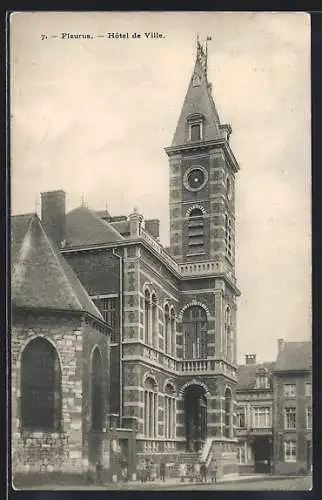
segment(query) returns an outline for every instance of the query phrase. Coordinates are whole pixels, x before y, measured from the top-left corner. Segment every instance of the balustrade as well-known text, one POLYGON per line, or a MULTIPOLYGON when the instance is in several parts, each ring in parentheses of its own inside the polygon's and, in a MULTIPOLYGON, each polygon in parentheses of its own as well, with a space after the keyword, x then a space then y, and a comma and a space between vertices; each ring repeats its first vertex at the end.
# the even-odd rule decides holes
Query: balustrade
POLYGON ((143 452, 150 453, 175 452, 176 450, 176 441, 174 440, 155 439, 153 440, 144 440, 143 443, 143 452))
POLYGON ((171 267, 177 271, 179 271, 179 267, 178 265, 172 257, 163 249, 162 245, 157 242, 154 238, 145 231, 141 229, 140 235, 148 244, 152 246, 152 248, 164 258, 171 267))

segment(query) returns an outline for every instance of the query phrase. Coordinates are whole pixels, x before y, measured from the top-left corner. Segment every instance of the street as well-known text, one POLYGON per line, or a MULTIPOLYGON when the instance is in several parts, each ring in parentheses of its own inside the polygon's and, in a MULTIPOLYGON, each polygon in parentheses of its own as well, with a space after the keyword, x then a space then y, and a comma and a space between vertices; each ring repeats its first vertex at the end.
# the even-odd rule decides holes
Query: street
POLYGON ((163 483, 160 481, 144 483, 137 482, 121 483, 122 484, 90 485, 79 486, 71 485, 62 486, 55 484, 49 484, 27 489, 48 490, 138 490, 220 490, 241 490, 246 491, 255 490, 281 490, 306 491, 311 489, 312 485, 312 476, 286 477, 267 476, 267 477, 243 479, 234 480, 215 484, 209 483, 205 484, 187 483, 182 484, 179 480, 173 480, 163 483))

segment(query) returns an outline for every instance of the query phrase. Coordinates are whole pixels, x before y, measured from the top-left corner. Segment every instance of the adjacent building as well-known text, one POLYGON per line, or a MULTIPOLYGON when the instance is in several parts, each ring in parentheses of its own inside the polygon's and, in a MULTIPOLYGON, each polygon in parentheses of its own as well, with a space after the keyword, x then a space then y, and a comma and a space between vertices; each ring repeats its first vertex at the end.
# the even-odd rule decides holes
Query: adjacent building
POLYGON ((274 407, 273 421, 274 433, 274 469, 276 473, 289 474, 310 472, 312 464, 312 347, 311 342, 285 342, 280 339, 278 356, 273 372, 273 385, 274 407))
POLYGON ((274 362, 256 363, 256 354, 246 354, 246 363, 238 366, 238 382, 236 390, 236 435, 238 439, 238 457, 239 469, 241 473, 251 472, 285 474, 310 473, 312 462, 312 388, 311 384, 312 368, 311 364, 312 354, 312 345, 310 341, 298 342, 291 342, 280 339, 278 343, 278 357, 274 362))
POLYGON ((238 456, 239 469, 241 473, 251 472, 266 473, 271 472, 271 465, 273 461, 273 393, 272 370, 274 363, 270 362, 256 364, 256 354, 248 354, 245 359, 246 363, 238 366, 238 380, 236 396, 237 401, 236 418, 236 435, 239 441, 238 456))
POLYGON ((14 216, 11 221, 12 263, 12 283, 11 287, 12 309, 11 339, 12 437, 12 468, 15 481, 21 475, 63 471, 70 474, 77 473, 91 462, 95 463, 102 456, 107 461, 109 456, 104 449, 104 439, 107 425, 106 418, 109 402, 110 367, 109 362, 110 329, 74 272, 47 235, 37 215, 14 216))

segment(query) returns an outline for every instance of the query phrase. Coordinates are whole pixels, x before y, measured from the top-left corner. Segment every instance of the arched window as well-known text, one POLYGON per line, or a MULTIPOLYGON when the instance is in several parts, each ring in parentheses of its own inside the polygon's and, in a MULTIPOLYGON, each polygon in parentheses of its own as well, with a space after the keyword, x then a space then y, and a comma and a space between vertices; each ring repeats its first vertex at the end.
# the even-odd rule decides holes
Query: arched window
POLYGON ((228 387, 225 391, 224 408, 224 413, 225 417, 224 422, 224 433, 225 437, 230 438, 232 437, 233 431, 233 406, 232 395, 231 391, 228 387))
POLYGON ((91 368, 91 427, 93 431, 102 431, 104 423, 104 401, 103 378, 103 372, 102 359, 100 351, 98 347, 96 347, 92 355, 91 368))
POLYGON ((233 257, 233 251, 232 230, 232 221, 230 217, 226 214, 225 217, 225 239, 226 255, 230 261, 233 257))
POLYGON ((155 347, 158 347, 158 314, 157 299, 155 294, 153 294, 152 297, 152 342, 155 347))
POLYGON ((145 437, 157 437, 158 415, 157 389, 155 381, 152 378, 148 377, 145 381, 144 388, 144 433, 145 437))
POLYGON ((170 316, 169 307, 167 303, 164 308, 164 320, 165 340, 165 347, 164 349, 166 353, 170 353, 171 347, 171 329, 170 316))
POLYGON ((176 323, 175 312, 173 308, 171 310, 170 316, 170 320, 171 340, 171 354, 174 356, 176 356, 176 323))
POLYGON ((61 411, 62 401, 61 378, 61 368, 57 352, 53 345, 44 338, 38 337, 28 343, 22 353, 21 362, 21 421, 23 429, 53 431, 59 431, 61 427, 61 411))
POLYGON ((200 253, 204 251, 204 222, 203 213, 200 208, 195 208, 189 213, 188 230, 188 252, 191 254, 196 254, 200 253))
POLYGON ((231 311, 230 306, 227 306, 225 312, 225 323, 224 327, 225 331, 225 338, 226 346, 225 344, 226 352, 226 357, 228 361, 233 361, 233 344, 232 346, 233 341, 231 327, 231 311))
POLYGON ((192 306, 184 311, 183 320, 184 346, 184 358, 186 359, 207 358, 207 316, 205 310, 199 306, 192 306))
POLYGON ((165 388, 164 403, 164 437, 168 439, 175 439, 176 415, 176 405, 175 392, 174 388, 172 384, 168 383, 165 388))
POLYGON ((145 290, 144 305, 144 334, 145 332, 144 339, 145 343, 149 343, 150 339, 150 330, 151 304, 151 298, 149 290, 145 290))

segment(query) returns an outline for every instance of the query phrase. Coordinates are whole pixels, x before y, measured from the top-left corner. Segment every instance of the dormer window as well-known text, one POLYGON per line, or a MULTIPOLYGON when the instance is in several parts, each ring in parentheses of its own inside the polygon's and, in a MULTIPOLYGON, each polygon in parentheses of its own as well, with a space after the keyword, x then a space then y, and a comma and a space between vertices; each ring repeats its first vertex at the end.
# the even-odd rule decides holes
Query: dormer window
POLYGON ((191 124, 191 136, 190 140, 194 141, 202 139, 201 138, 201 124, 191 124))
POLYGON ((204 117, 200 114, 193 114, 188 117, 188 140, 191 141, 198 141, 203 140, 203 123, 204 117))
POLYGON ((256 373, 256 388, 261 389, 267 389, 269 388, 268 373, 266 369, 264 368, 260 368, 256 373))

